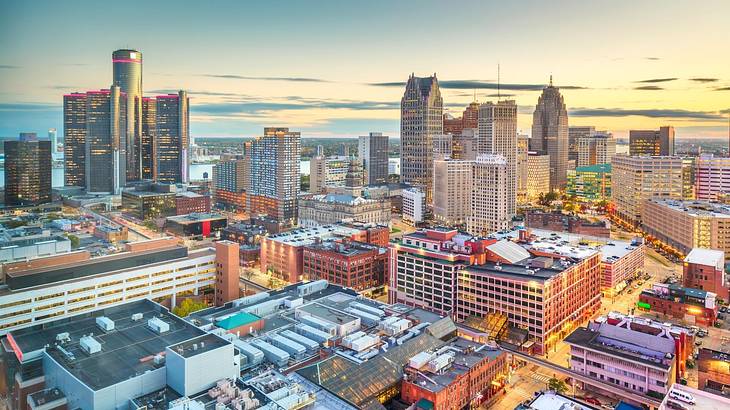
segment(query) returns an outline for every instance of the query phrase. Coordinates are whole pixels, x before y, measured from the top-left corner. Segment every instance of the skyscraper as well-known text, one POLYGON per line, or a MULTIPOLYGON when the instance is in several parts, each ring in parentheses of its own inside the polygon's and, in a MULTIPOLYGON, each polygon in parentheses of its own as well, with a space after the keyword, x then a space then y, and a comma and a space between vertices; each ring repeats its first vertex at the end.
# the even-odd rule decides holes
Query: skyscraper
POLYGON ((141 179, 155 179, 157 174, 156 171, 156 159, 155 146, 157 102, 154 98, 142 97, 142 123, 140 143, 141 167, 141 179))
POLYGON ((5 162, 5 206, 31 206, 51 202, 51 171, 52 165, 50 141, 39 141, 35 133, 21 133, 18 140, 4 142, 5 162))
POLYGON ((57 152, 58 143, 57 136, 57 130, 54 128, 50 128, 48 131, 48 138, 51 143, 51 152, 53 153, 57 152))
POLYGON ((433 136, 443 134, 443 100, 441 96, 436 75, 429 77, 415 77, 412 73, 407 82, 406 87, 401 103, 401 182, 418 187, 426 194, 426 203, 431 203, 432 199, 433 177, 433 136))
POLYGON ((120 153, 123 158, 123 166, 126 180, 138 180, 141 176, 142 98, 142 53, 136 50, 123 49, 112 52, 113 72, 113 85, 119 86, 121 91, 126 94, 127 115, 126 135, 119 141, 120 153))
POLYGON ((471 197, 473 186, 473 175, 474 161, 466 160, 436 159, 434 163, 433 213, 436 220, 449 226, 465 224, 471 212, 471 197))
POLYGON ((69 186, 86 187, 86 182, 85 164, 86 156, 86 101, 87 97, 86 93, 73 93, 64 95, 63 99, 64 105, 64 185, 69 186))
MULTIPOLYGON (((495 232, 509 229, 512 216, 510 212, 508 179, 508 163, 502 155, 494 154, 480 154, 474 163, 473 174, 473 184, 471 202, 471 213, 467 220, 467 232, 473 235, 485 236, 495 232)), ((516 182, 512 180, 512 185, 516 182)))
POLYGON ((284 224, 292 226, 296 225, 298 214, 297 201, 300 189, 301 136, 299 132, 292 132, 287 128, 272 128, 264 128, 264 135, 251 142, 246 151, 246 158, 250 163, 250 180, 247 192, 248 212, 253 215, 260 214, 266 214, 284 224))
POLYGON ((378 185, 387 183, 388 171, 388 136, 381 133, 370 132, 368 136, 359 136, 358 153, 359 159, 361 160, 363 167, 365 185, 378 185))
POLYGON ((495 103, 489 102, 482 104, 479 109, 478 148, 479 154, 492 154, 501 155, 506 162, 506 184, 505 188, 506 202, 506 211, 510 218, 516 213, 517 170, 517 107, 514 100, 508 100, 495 103))
POLYGON ((189 101, 186 91, 180 91, 176 94, 161 95, 156 97, 156 116, 155 147, 154 151, 157 163, 157 181, 167 183, 187 183, 189 179, 189 101))
POLYGON ((530 149, 550 156, 550 190, 565 189, 567 175, 569 142, 568 133, 568 116, 563 97, 560 93, 558 88, 552 85, 552 75, 549 86, 543 89, 543 93, 539 98, 533 117, 532 134, 530 141, 530 149))
POLYGON ((112 194, 120 194, 125 182, 125 165, 121 147, 123 143, 127 125, 126 96, 117 85, 107 90, 91 91, 86 92, 86 129, 85 162, 86 189, 89 193, 112 194))
POLYGON ((674 155, 674 147, 675 131, 673 126, 664 126, 657 130, 630 130, 630 141, 629 152, 631 156, 638 156, 642 155, 655 156, 670 156, 674 155))
POLYGON ((529 141, 528 135, 520 134, 519 133, 517 141, 516 173, 517 175, 517 194, 518 202, 525 202, 527 195, 528 171, 528 163, 529 141))

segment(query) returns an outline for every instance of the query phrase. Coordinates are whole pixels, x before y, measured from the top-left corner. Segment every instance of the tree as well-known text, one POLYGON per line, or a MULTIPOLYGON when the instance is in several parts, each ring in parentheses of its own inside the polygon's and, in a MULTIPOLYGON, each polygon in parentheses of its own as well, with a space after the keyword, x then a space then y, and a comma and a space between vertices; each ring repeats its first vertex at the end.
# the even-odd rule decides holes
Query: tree
POLYGON ((180 317, 185 317, 194 312, 204 309, 208 307, 206 303, 202 301, 199 301, 189 298, 184 300, 177 306, 173 308, 173 313, 180 317))
POLYGON ((153 219, 148 219, 143 222, 143 226, 150 230, 155 231, 159 230, 157 225, 153 219))
POLYGON ((78 248, 80 245, 80 240, 78 236, 71 234, 66 234, 67 237, 71 243, 72 250, 73 249, 78 248))
POLYGON ((568 387, 565 382, 559 379, 555 378, 551 378, 548 382, 548 388, 560 394, 563 394, 568 391, 568 387))

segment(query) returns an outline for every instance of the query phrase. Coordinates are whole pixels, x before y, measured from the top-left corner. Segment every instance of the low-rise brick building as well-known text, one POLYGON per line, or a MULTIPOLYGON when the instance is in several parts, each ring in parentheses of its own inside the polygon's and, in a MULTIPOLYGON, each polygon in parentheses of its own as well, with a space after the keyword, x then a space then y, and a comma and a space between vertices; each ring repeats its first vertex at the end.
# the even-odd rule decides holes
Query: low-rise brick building
POLYGON ((713 325, 717 319, 718 309, 716 302, 716 294, 699 289, 681 287, 676 285, 664 284, 653 284, 652 289, 643 290, 639 297, 639 302, 637 305, 640 309, 670 316, 674 318, 696 323, 696 324, 709 327, 713 325))
POLYGON ((314 280, 325 279, 334 284, 355 289, 359 291, 384 285, 387 277, 387 249, 375 245, 343 239, 343 240, 315 243, 304 247, 303 254, 303 274, 305 279, 314 280))

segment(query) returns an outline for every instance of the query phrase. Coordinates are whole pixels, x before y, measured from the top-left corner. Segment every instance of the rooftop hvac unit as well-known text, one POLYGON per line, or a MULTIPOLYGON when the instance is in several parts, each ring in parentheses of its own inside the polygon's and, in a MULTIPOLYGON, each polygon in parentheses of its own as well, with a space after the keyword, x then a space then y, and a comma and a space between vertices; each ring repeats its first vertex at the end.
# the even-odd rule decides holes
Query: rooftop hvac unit
POLYGON ((63 333, 58 333, 56 336, 56 341, 61 342, 66 342, 70 341, 70 334, 67 332, 61 332, 63 333))
POLYGON ((91 336, 83 336, 80 340, 80 346, 86 353, 91 354, 97 353, 101 351, 101 344, 91 336))
POLYGON ((300 297, 309 295, 322 290, 326 289, 328 286, 328 280, 317 280, 297 287, 298 294, 300 297))
POLYGON ((148 320, 147 325, 150 329, 160 334, 167 332, 170 328, 169 324, 157 317, 154 317, 148 320))
POLYGON ((290 330, 286 330, 282 332, 281 331, 281 335, 300 344, 304 346, 310 350, 314 350, 319 347, 319 343, 302 335, 300 335, 290 330))
POLYGON ((354 333, 344 337, 341 344, 345 347, 350 348, 352 347, 352 342, 366 335, 366 333, 362 331, 358 331, 354 333))
POLYGON ((141 313, 134 313, 131 318, 133 322, 134 321, 138 321, 142 319, 143 318, 143 314, 141 313))
POLYGON ((424 366, 430 361, 432 360, 434 355, 432 353, 424 352, 420 352, 414 356, 409 359, 409 366, 415 369, 420 369, 424 366))
POLYGON ((451 364, 454 360, 454 353, 450 352, 440 355, 428 362, 427 367, 428 371, 432 373, 437 373, 451 364))
POLYGON ((115 326, 115 325, 114 321, 113 321, 107 317, 103 316, 101 316, 96 318, 96 325, 103 330, 107 332, 110 331, 114 330, 115 326))
POLYGON ((385 316, 385 312, 382 310, 363 303, 355 302, 351 302, 349 305, 350 307, 376 315, 380 318, 381 317, 385 316))
POLYGON ((161 354, 158 354, 154 356, 153 360, 154 364, 159 365, 163 363, 165 358, 165 356, 161 354))
POLYGON ((379 322, 380 318, 376 315, 358 309, 351 307, 349 307, 344 310, 351 314, 360 318, 362 322, 368 326, 372 326, 379 322))
POLYGON ((351 342, 351 349, 356 351, 361 352, 367 349, 376 345, 379 341, 379 336, 371 336, 367 335, 355 340, 351 342))
POLYGON ((238 307, 243 306, 247 306, 263 300, 269 297, 271 295, 267 292, 263 292, 248 296, 232 301, 233 306, 238 307))

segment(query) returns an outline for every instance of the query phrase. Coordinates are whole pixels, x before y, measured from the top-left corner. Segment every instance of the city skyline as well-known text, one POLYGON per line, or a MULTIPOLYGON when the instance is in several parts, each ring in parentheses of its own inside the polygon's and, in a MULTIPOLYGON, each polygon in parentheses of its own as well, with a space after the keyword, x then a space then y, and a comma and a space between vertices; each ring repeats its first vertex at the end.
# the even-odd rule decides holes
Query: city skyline
POLYGON ((145 95, 175 92, 182 84, 191 96, 191 134, 195 136, 254 136, 265 126, 285 124, 307 136, 359 136, 375 130, 399 138, 399 99, 408 76, 438 75, 446 112, 459 115, 476 94, 480 102, 497 100, 497 63, 501 66, 500 96, 518 101, 518 130, 530 132, 532 110, 551 73, 565 98, 571 125, 593 125, 623 139, 630 129, 651 129, 673 124, 679 137, 727 137, 727 116, 730 81, 725 70, 730 58, 718 52, 708 61, 707 52, 721 50, 728 38, 721 19, 730 5, 722 2, 704 2, 698 5, 619 2, 609 8, 566 1, 556 7, 535 4, 532 8, 467 2, 452 10, 435 3, 414 8, 412 2, 374 3, 366 11, 341 3, 308 8, 304 3, 288 3, 284 14, 278 4, 229 4, 227 14, 198 7, 170 8, 168 3, 145 4, 144 18, 136 18, 134 3, 101 8, 85 1, 63 6, 52 4, 3 4, 3 15, 10 17, 2 29, 0 68, 0 137, 11 138, 22 130, 41 132, 49 128, 62 129, 62 94, 109 87, 112 68, 108 54, 117 48, 132 47, 145 54, 145 95), (435 31, 411 25, 409 21, 434 22, 435 31), (597 31, 596 15, 614 24, 597 31), (512 30, 509 38, 494 42, 495 37, 512 30), (408 46, 415 58, 404 58, 402 52, 408 46), (487 40, 493 41, 486 51, 480 51, 487 40), (69 50, 67 44, 85 44, 69 50), (430 42, 418 41, 425 36, 432 38, 430 42), (24 30, 30 20, 33 30, 24 30))

